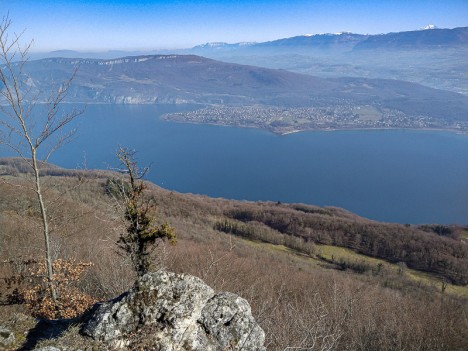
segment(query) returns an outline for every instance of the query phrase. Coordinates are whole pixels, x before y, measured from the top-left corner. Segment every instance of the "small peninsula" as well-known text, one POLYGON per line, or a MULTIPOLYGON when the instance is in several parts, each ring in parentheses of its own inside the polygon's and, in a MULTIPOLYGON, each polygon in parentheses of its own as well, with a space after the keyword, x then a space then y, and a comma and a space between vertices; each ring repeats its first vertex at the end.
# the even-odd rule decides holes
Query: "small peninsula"
POLYGON ((349 100, 342 99, 338 104, 320 107, 304 107, 294 108, 259 105, 245 106, 211 105, 196 110, 173 113, 169 113, 162 116, 162 120, 188 123, 257 128, 264 129, 277 134, 288 134, 301 131, 314 130, 323 130, 380 129, 435 129, 455 131, 464 133, 468 131, 468 121, 454 121, 432 117, 427 115, 414 115, 395 109, 372 105, 357 105, 349 100))

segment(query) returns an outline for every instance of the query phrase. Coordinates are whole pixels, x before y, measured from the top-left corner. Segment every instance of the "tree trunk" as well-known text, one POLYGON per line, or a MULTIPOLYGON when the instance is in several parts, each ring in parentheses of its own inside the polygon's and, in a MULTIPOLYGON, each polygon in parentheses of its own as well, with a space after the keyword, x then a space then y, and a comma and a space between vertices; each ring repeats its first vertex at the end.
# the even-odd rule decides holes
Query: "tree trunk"
POLYGON ((58 312, 57 294, 54 283, 53 278, 53 274, 52 255, 50 245, 50 239, 48 222, 46 208, 42 195, 42 191, 41 187, 39 166, 38 166, 36 154, 36 150, 32 147, 32 157, 35 180, 35 186, 41 213, 44 239, 45 243, 46 253, 47 279, 49 289, 55 306, 58 312))

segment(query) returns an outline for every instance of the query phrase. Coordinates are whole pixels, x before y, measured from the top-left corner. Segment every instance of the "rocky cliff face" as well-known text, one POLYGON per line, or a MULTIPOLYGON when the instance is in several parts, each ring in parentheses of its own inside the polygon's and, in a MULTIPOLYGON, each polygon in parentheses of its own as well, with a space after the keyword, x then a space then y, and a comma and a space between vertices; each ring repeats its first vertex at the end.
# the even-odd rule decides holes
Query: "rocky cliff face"
MULTIPOLYGON (((256 350, 264 350, 264 333, 252 316, 250 307, 247 301, 232 293, 216 293, 198 278, 187 275, 180 275, 169 272, 162 271, 148 274, 138 280, 132 289, 113 300, 98 304, 82 318, 80 333, 84 339, 107 349, 123 349, 173 351, 191 350, 195 351, 256 350)), ((67 345, 63 348, 59 339, 55 346, 59 350, 76 350, 67 345)), ((88 349, 81 344, 78 349, 88 349)))

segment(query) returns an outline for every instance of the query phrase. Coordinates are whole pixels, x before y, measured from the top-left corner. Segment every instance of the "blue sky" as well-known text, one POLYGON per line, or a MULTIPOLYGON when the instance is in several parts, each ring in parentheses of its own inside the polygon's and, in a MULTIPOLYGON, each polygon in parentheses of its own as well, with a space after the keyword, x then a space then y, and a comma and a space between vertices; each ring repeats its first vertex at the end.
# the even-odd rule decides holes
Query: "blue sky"
POLYGON ((24 40, 35 38, 33 51, 46 51, 66 49, 89 51, 124 50, 143 50, 185 48, 208 42, 220 41, 229 42, 254 41, 266 41, 298 35, 345 31, 373 34, 417 29, 429 24, 444 28, 468 26, 468 0, 377 0, 333 1, 321 0, 257 1, 253 0, 151 1, 121 1, 83 0, 79 1, 23 0, 0 0, 0 15, 9 13, 15 32, 25 29, 24 40))

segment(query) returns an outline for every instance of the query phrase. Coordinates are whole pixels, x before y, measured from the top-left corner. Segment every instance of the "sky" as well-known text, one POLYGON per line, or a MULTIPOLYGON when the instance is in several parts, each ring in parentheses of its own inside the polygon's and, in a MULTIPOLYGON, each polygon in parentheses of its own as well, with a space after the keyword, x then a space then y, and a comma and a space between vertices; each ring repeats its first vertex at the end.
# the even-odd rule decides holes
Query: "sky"
POLYGON ((97 51, 118 50, 148 50, 186 48, 209 42, 260 42, 306 34, 331 33, 346 31, 364 34, 373 34, 413 30, 432 24, 442 28, 450 28, 468 26, 468 0, 290 0, 286 1, 270 0, 203 0, 199 1, 189 0, 168 1, 146 0, 139 1, 117 0, 112 1, 94 0, 67 1, 57 0, 0 0, 0 16, 8 14, 12 22, 12 29, 17 33, 24 31, 22 39, 26 41, 34 39, 33 52, 43 52, 57 50, 97 51))

